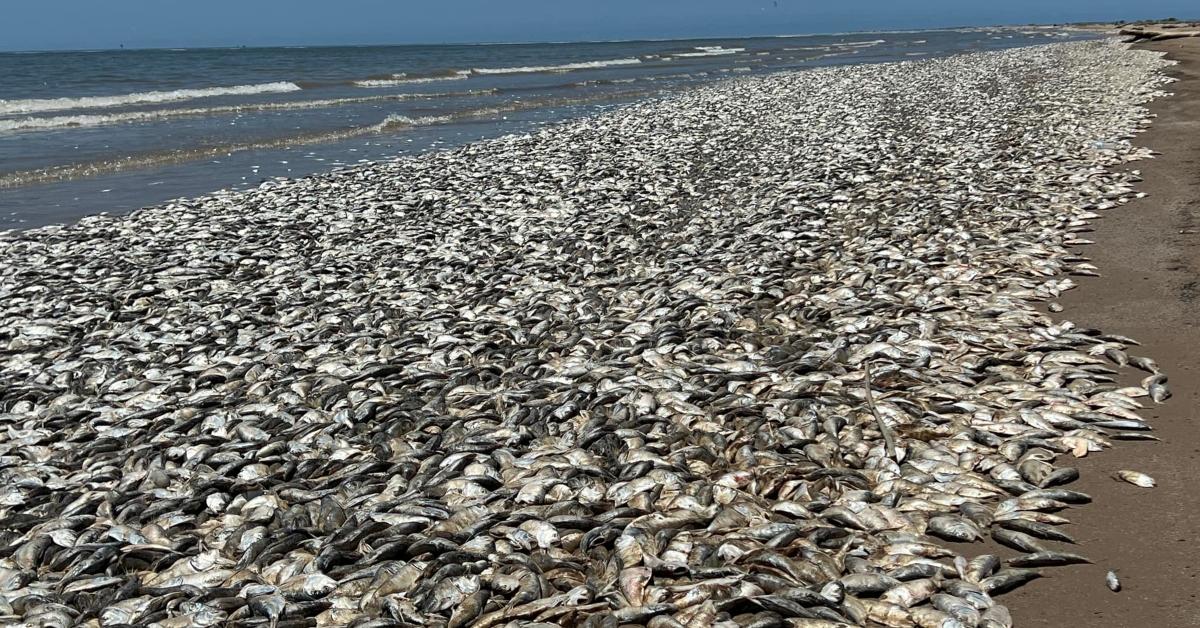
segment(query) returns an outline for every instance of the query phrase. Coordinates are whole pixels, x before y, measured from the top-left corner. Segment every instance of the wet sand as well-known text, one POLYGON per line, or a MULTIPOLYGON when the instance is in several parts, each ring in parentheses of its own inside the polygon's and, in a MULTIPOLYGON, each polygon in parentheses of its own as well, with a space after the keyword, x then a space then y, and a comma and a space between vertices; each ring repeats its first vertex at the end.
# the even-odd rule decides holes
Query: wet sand
POLYGON ((1070 487, 1090 493, 1096 502, 1070 511, 1071 531, 1081 542, 1075 550, 1095 560, 1095 565, 1045 570, 1048 577, 1002 598, 1009 605, 1019 626, 1158 627, 1200 626, 1200 360, 1200 148, 1200 38, 1139 44, 1140 48, 1163 51, 1181 63, 1167 72, 1181 80, 1165 88, 1175 94, 1149 105, 1159 119, 1134 142, 1162 153, 1157 159, 1130 164, 1146 178, 1137 188, 1150 196, 1108 212, 1089 237, 1095 244, 1079 249, 1100 268, 1101 278, 1076 277, 1080 286, 1060 301, 1067 309, 1060 315, 1081 325, 1133 337, 1144 345, 1130 352, 1153 357, 1169 376, 1173 397, 1164 406, 1147 402, 1146 416, 1155 424, 1160 443, 1119 442, 1115 448, 1077 461, 1083 477, 1070 487), (1134 469, 1153 475, 1160 485, 1154 489, 1142 489, 1110 479, 1117 469, 1134 469), (1105 573, 1111 569, 1119 573, 1124 589, 1114 594, 1105 587, 1105 573))

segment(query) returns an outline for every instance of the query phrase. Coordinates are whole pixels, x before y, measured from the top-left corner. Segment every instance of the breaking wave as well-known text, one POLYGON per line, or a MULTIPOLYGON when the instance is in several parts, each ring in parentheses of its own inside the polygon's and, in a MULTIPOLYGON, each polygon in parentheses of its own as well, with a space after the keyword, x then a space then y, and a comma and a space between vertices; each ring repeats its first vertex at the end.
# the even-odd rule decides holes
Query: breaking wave
POLYGON ((48 117, 32 117, 12 119, 0 119, 0 132, 73 128, 126 123, 147 122, 180 117, 212 116, 260 112, 324 108, 363 103, 480 95, 492 93, 496 90, 481 90, 464 92, 404 94, 272 103, 263 103, 200 108, 168 109, 100 114, 65 115, 48 117))
POLYGON ((369 128, 373 132, 380 133, 395 130, 446 123, 454 119, 450 116, 426 116, 414 118, 397 114, 390 114, 383 121, 369 128))
POLYGON ((354 86, 366 88, 376 88, 415 84, 422 84, 466 79, 470 76, 470 71, 455 71, 455 72, 442 75, 430 76, 410 76, 404 73, 395 74, 388 78, 381 78, 358 80, 351 82, 354 86))
POLYGON ((471 70, 472 73, 482 75, 525 73, 565 72, 619 66, 634 65, 642 63, 641 59, 635 58, 616 59, 573 63, 548 66, 529 66, 494 68, 475 68, 471 70))
POLYGON ((832 44, 835 46, 857 48, 862 48, 871 47, 886 43, 886 40, 880 39, 875 40, 839 43, 832 44))
POLYGON ((159 103, 229 95, 250 95, 266 93, 280 93, 298 91, 303 88, 292 82, 274 82, 263 84, 147 92, 110 96, 67 97, 46 99, 0 100, 0 115, 98 108, 107 108, 143 104, 159 103))
POLYGON ((0 174, 0 189, 70 180, 132 170, 156 167, 218 157, 240 152, 331 142, 459 121, 484 119, 509 113, 545 107, 581 105, 644 96, 645 92, 632 91, 600 94, 579 98, 551 98, 509 102, 499 106, 468 109, 441 116, 410 117, 396 114, 389 115, 379 123, 336 130, 265 139, 241 143, 223 144, 144 153, 109 159, 0 174))
POLYGON ((670 56, 681 58, 699 57, 722 56, 730 55, 745 52, 746 48, 726 48, 719 46, 702 46, 694 48, 695 52, 674 53, 670 56))

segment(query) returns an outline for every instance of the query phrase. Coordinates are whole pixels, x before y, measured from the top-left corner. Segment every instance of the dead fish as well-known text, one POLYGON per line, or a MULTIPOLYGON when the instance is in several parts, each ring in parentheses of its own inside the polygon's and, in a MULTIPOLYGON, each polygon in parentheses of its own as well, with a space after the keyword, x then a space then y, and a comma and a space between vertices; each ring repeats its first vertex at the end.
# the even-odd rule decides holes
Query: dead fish
POLYGON ((1129 483, 1142 488, 1154 488, 1157 482, 1150 476, 1140 472, 1129 470, 1120 470, 1115 473, 1114 477, 1119 480, 1129 483))
POLYGON ((1149 358, 1140 356, 1129 356, 1129 364, 1141 370, 1154 374, 1160 373, 1160 370, 1155 361, 1149 358))
POLYGON ((486 603, 490 596, 490 590, 483 588, 467 596, 454 610, 448 623, 448 628, 462 628, 471 624, 471 622, 482 614, 486 607, 486 603))
POLYGON ((636 607, 642 606, 645 601, 645 588, 651 577, 651 570, 646 567, 634 567, 624 569, 620 572, 619 581, 621 590, 629 604, 636 607))
POLYGON ((1157 403, 1163 403, 1172 396, 1167 384, 1168 380, 1167 376, 1160 373, 1156 373, 1147 377, 1141 382, 1142 386, 1148 393, 1152 400, 1157 403))
POLYGON ((944 612, 940 609, 924 606, 911 609, 909 609, 909 615, 914 625, 920 628, 965 628, 965 624, 948 613, 944 612))
POLYGON ((1076 564, 1091 564, 1090 560, 1082 556, 1070 553, 1053 551, 1039 551, 1010 559, 1007 562, 1014 567, 1038 567, 1061 566, 1076 564))
POLYGON ((282 615, 287 604, 285 598, 277 593, 272 592, 265 595, 258 595, 250 598, 248 604, 249 609, 257 615, 267 618, 273 624, 277 622, 282 615))
POLYGON ((994 555, 988 554, 982 554, 970 560, 964 575, 966 579, 971 582, 976 583, 995 572, 1001 565, 1000 559, 994 555))
POLYGON ((1072 251, 1100 212, 1135 196, 1133 174, 1108 166, 1149 155, 1129 142, 1093 143, 1097 137, 1123 137, 1150 116, 1139 104, 1162 86, 1164 59, 1100 40, 900 63, 749 76, 457 148, 170 202, 123 215, 0 233, 0 557, 0 623, 40 626, 508 626, 915 626, 1007 628, 1012 620, 994 597, 1041 574, 1011 565, 1056 565, 1077 560, 1040 544, 1066 540, 1067 509, 1092 498, 1065 488, 1079 473, 1062 462, 1153 436, 1142 404, 1168 399, 1167 380, 1151 359, 1129 355, 1133 341, 1044 314, 1096 266, 1072 251), (963 556, 956 543, 981 541, 984 531, 1027 553, 1003 565, 995 555, 963 556), (1125 364, 1152 372, 1139 386, 1119 386, 1125 364), (998 130, 1022 141, 993 152, 998 130), (985 76, 1002 90, 961 89, 985 76), (1055 115, 1030 115, 1051 93, 1055 115))
POLYGON ((964 600, 955 596, 941 593, 936 593, 931 598, 931 602, 934 607, 948 614, 966 626, 976 626, 981 621, 980 611, 964 600))
POLYGON ((879 573, 858 573, 842 576, 840 581, 844 586, 846 592, 855 595, 878 595, 899 585, 900 581, 885 574, 879 573))
POLYGON ((948 540, 967 542, 972 542, 982 538, 982 533, 977 525, 968 519, 951 515, 940 515, 931 518, 928 523, 928 531, 935 535, 948 540))
POLYGON ((996 595, 1009 592, 1035 579, 1042 577, 1041 573, 1032 569, 1003 569, 994 575, 983 579, 980 583, 981 588, 990 595, 996 595))
POLYGON ((979 628, 1013 628, 1013 621, 1011 615, 1006 607, 997 604, 985 609, 982 613, 979 628))
POLYGON ((958 579, 947 580, 943 585, 943 591, 948 594, 960 598, 972 606, 977 609, 985 609, 995 604, 994 600, 976 583, 958 579))
POLYGON ((1037 540, 1025 533, 1009 529, 997 528, 992 531, 992 538, 1002 544, 1024 552, 1029 552, 1034 553, 1047 550, 1037 540))
POLYGON ((881 594, 880 600, 886 603, 894 604, 903 608, 908 608, 916 605, 926 600, 938 590, 938 584, 932 579, 920 579, 902 583, 881 594))
POLYGON ((1070 467, 1062 467, 1055 469, 1045 477, 1043 481, 1039 486, 1045 488, 1068 484, 1075 481, 1079 478, 1079 472, 1076 468, 1070 467))
MULTIPOLYGON (((1021 533, 1041 539, 1076 544, 1075 539, 1070 535, 1047 524, 1022 518, 998 520, 997 525, 1005 529, 1021 533)), ((1013 546, 1024 551, 1041 551, 1039 550, 1026 550, 1013 546)))
POLYGON ((337 582, 331 578, 322 574, 297 574, 279 585, 279 590, 288 600, 297 601, 307 601, 319 599, 334 590, 337 586, 337 582))

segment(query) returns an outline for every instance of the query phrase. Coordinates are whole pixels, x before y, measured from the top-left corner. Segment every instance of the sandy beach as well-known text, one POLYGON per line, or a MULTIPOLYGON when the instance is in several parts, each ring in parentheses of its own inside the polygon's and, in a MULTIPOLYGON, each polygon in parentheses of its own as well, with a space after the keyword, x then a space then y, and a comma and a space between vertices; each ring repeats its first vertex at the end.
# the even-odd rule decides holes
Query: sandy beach
POLYGON ((1163 52, 1180 64, 1167 72, 1180 80, 1167 88, 1175 95, 1150 104, 1157 119, 1135 142, 1161 153, 1153 160, 1133 164, 1146 180, 1136 186, 1149 196, 1112 211, 1094 223, 1093 244, 1079 249, 1101 269, 1102 278, 1079 278, 1080 288, 1063 297, 1064 317, 1081 324, 1131 336, 1170 374, 1173 397, 1151 415, 1161 443, 1124 443, 1102 455, 1078 460, 1083 475, 1078 487, 1097 498, 1095 504, 1081 508, 1073 518, 1080 534, 1081 548, 1096 564, 1073 567, 1012 595, 1015 616, 1021 626, 1059 627, 1200 626, 1200 549, 1200 495, 1195 488, 1200 455, 1200 435, 1196 423, 1200 401, 1200 367, 1195 356, 1200 344, 1200 287, 1200 57, 1200 38, 1138 44, 1138 48, 1163 52), (1126 468, 1144 471, 1159 480, 1157 489, 1143 490, 1110 479, 1111 472, 1126 468), (1104 575, 1109 569, 1119 572, 1125 589, 1114 595, 1104 585, 1104 575))
POLYGON ((527 626, 769 627, 1187 625, 1194 618, 1192 462, 1200 453, 1190 422, 1198 391, 1189 354, 1196 345, 1194 253, 1196 59, 1191 43, 1153 43, 1187 62, 1168 67, 1158 55, 1111 41, 1082 41, 884 64, 832 67, 723 81, 524 133, 417 156, 0 236, 0 623, 27 626, 527 626), (1125 584, 1118 594, 1104 587, 1109 569, 1125 584))

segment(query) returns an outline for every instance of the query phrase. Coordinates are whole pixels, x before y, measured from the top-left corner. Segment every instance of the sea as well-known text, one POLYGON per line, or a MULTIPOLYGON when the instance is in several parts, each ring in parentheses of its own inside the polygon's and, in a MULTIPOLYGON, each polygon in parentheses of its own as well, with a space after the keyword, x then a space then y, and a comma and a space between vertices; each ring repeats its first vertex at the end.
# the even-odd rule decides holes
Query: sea
POLYGON ((446 148, 505 134, 529 132, 549 124, 738 77, 835 65, 919 60, 969 52, 1093 38, 1089 33, 1056 27, 1007 27, 722 39, 515 44, 109 50, 57 52, 0 53, 0 231, 67 222, 101 212, 117 214, 179 198, 257 186, 267 180, 296 177, 446 148))

